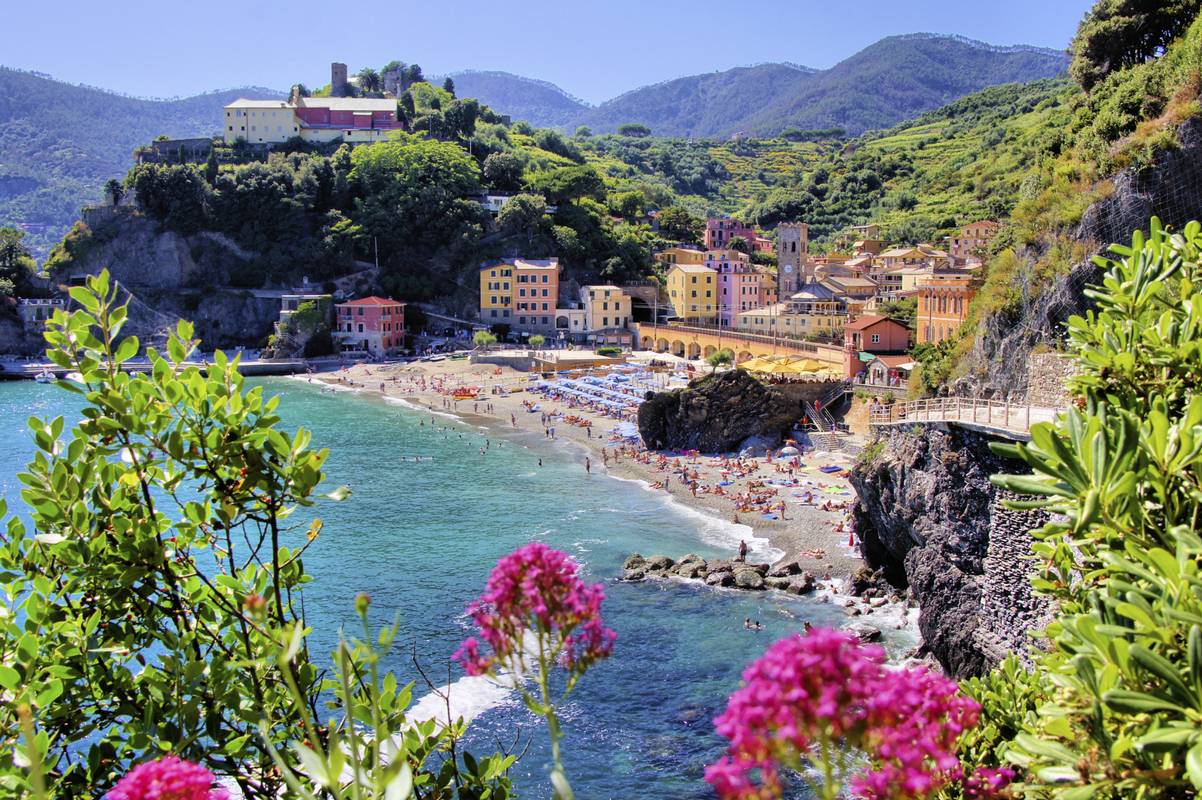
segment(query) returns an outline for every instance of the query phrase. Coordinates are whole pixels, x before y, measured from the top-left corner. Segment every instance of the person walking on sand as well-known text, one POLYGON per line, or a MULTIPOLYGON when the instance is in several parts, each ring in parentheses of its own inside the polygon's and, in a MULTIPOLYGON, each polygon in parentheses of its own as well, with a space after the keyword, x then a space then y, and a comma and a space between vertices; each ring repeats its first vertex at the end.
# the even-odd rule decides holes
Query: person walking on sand
POLYGON ((736 560, 740 562, 745 562, 748 550, 746 540, 740 540, 738 556, 736 560))
POLYGON ((586 461, 585 465, 587 474, 591 474, 591 459, 586 456, 586 461))
POLYGON ((515 415, 511 413, 511 425, 516 428, 516 417, 515 415))

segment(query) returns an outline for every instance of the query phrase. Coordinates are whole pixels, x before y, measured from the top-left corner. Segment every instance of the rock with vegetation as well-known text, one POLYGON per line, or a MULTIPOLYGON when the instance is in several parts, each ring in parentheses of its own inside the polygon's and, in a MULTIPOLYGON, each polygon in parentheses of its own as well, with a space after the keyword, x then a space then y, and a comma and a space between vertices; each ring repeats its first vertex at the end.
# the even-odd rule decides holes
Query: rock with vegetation
POLYGON ((797 402, 790 400, 777 390, 760 382, 743 370, 731 370, 697 379, 684 389, 652 394, 639 408, 638 425, 644 443, 653 450, 696 450, 707 453, 735 452, 748 438, 766 436, 777 438, 789 431, 801 417, 802 411, 797 402))

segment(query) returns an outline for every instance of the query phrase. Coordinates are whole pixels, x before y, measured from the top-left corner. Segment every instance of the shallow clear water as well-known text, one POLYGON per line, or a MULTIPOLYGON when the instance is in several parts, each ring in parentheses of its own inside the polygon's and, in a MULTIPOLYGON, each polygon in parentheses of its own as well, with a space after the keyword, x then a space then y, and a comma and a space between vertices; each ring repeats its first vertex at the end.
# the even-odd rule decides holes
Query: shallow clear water
MULTIPOLYGON (((686 583, 622 583, 615 580, 628 553, 731 555, 741 532, 725 522, 689 511, 633 483, 583 471, 583 455, 545 446, 539 435, 507 428, 485 429, 440 416, 432 427, 429 414, 372 398, 322 392, 300 380, 268 379, 268 390, 287 395, 279 408, 286 428, 310 428, 315 446, 331 449, 327 470, 331 487, 347 483, 354 493, 345 503, 320 503, 317 513, 326 524, 305 562, 315 580, 304 593, 309 624, 314 627, 314 653, 328 653, 341 624, 352 624, 355 593, 369 592, 376 623, 387 623, 400 614, 403 635, 389 665, 407 679, 417 679, 410 655, 415 649, 433 680, 446 681, 448 659, 469 631, 463 610, 482 587, 496 559, 535 538, 571 553, 584 565, 590 579, 606 583, 605 619, 619 634, 613 657, 594 668, 578 687, 565 710, 565 766, 578 798, 710 798, 702 770, 723 748, 710 723, 738 682, 741 669, 775 639, 803 628, 803 621, 838 626, 846 620, 839 608, 805 599, 714 590, 686 583), (746 616, 764 622, 764 632, 743 631, 746 616), (416 463, 401 458, 433 457, 416 463)), ((537 720, 507 693, 466 680, 453 684, 452 697, 458 707, 483 710, 473 723, 467 748, 484 754, 520 734, 532 742, 512 775, 522 797, 549 797, 547 735, 537 720)), ((53 386, 24 382, 0 384, 0 492, 13 508, 20 502, 16 474, 34 451, 25 421, 30 416, 78 418, 79 398, 53 386)), ((902 637, 890 647, 909 646, 902 637)))

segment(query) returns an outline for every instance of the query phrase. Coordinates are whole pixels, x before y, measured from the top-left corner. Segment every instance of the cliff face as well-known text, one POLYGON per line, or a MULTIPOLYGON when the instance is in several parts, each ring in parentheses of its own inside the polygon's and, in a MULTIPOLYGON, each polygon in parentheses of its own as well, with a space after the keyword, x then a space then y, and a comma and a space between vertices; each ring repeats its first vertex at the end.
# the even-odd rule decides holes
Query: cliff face
POLYGON ((56 269, 55 282, 66 284, 77 283, 105 268, 130 296, 130 320, 125 330, 149 343, 158 340, 182 318, 192 321, 203 350, 258 345, 271 332, 280 308, 278 299, 229 286, 230 275, 250 257, 222 235, 204 232, 188 237, 162 229, 128 207, 88 209, 83 216, 89 234, 73 251, 73 257, 56 269))
MULTIPOLYGON (((963 364, 965 374, 951 386, 956 394, 1021 400, 1027 393, 1027 358, 1035 346, 1063 341, 1065 323, 1073 314, 1082 314, 1091 306, 1083 290, 1098 279, 1101 271, 1086 259, 1048 286, 1031 285, 1019 287, 1024 297, 1016 309, 994 315, 982 321, 971 352, 963 364)), ((1149 167, 1141 170, 1127 169, 1112 178, 1113 192, 1087 209, 1071 237, 1090 246, 1095 253, 1103 253, 1110 243, 1129 242, 1132 232, 1146 229, 1152 216, 1158 216, 1164 223, 1179 227, 1202 216, 1202 120, 1192 119, 1179 126, 1178 147, 1160 152, 1149 167)), ((1034 263, 1035 253, 1020 254, 1034 263)))
POLYGON ((989 450, 987 437, 960 428, 929 425, 883 432, 877 444, 866 448, 850 479, 859 497, 853 513, 865 560, 896 588, 908 588, 920 607, 919 626, 926 646, 952 676, 982 675, 1009 651, 1022 652, 1030 643, 1026 631, 1046 625, 1047 605, 1032 593, 1027 577, 1031 569, 1029 530, 1042 524, 1040 514, 1003 509, 998 492, 989 482, 990 474, 1020 470, 1022 465, 999 458, 989 450))

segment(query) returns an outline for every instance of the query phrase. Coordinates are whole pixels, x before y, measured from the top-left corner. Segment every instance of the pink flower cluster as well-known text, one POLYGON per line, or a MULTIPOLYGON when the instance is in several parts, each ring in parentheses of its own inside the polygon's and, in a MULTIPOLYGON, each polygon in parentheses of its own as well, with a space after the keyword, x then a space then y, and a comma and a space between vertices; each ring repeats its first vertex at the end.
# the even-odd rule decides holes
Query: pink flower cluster
POLYGON ((957 693, 957 684, 922 667, 895 671, 886 667, 883 649, 861 644, 854 636, 828 629, 813 628, 805 635, 795 635, 776 642, 744 672, 744 685, 730 696, 726 711, 714 721, 718 732, 730 741, 727 755, 706 770, 706 779, 724 800, 757 800, 781 796, 780 767, 822 758, 822 742, 831 746, 826 758, 837 759, 837 748, 852 748, 867 756, 871 767, 852 782, 852 792, 870 800, 922 798, 962 775, 955 748, 960 733, 976 724, 979 708, 974 701, 957 693))
POLYGON ((107 800, 227 800, 229 794, 223 789, 213 789, 214 776, 202 766, 181 759, 173 755, 139 765, 126 774, 106 796, 107 800))
POLYGON ((467 610, 492 652, 489 656, 481 653, 479 641, 473 637, 464 641, 454 658, 462 662, 469 675, 489 673, 499 662, 510 662, 520 655, 526 633, 539 633, 551 639, 547 646, 554 647, 561 643, 560 663, 570 672, 582 673, 594 663, 610 655, 617 634, 603 625, 600 612, 605 593, 601 584, 587 585, 580 579, 578 565, 566 554, 539 543, 531 543, 500 559, 488 579, 484 592, 467 610))

